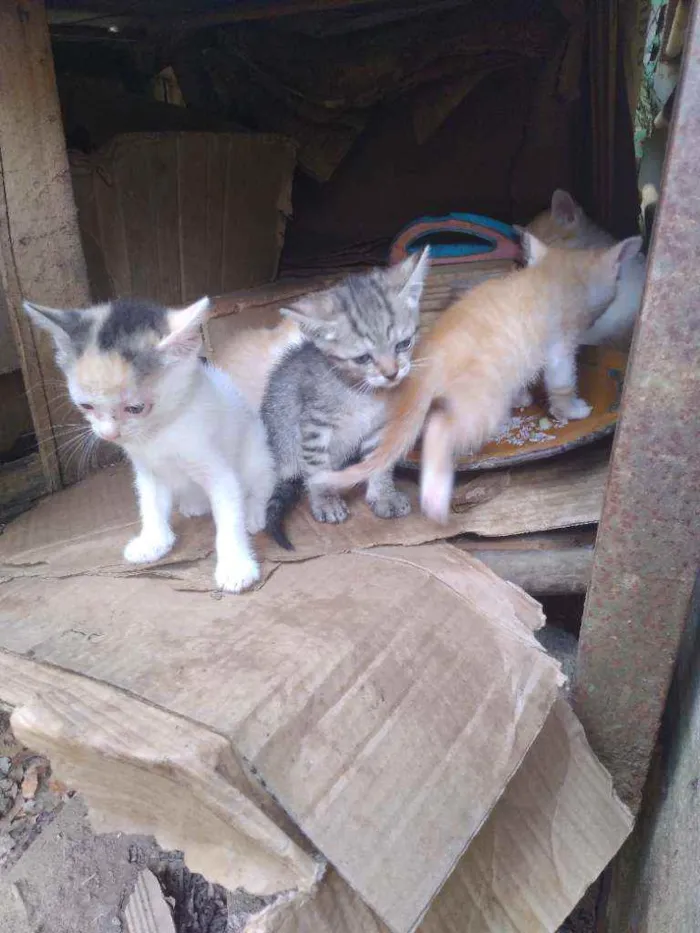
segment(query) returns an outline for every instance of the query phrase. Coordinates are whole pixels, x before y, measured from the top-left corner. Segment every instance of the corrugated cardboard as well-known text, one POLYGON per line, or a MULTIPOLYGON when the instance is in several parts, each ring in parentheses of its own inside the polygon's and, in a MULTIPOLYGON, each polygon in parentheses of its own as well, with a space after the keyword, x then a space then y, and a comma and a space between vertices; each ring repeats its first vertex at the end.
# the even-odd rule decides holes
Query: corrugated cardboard
MULTIPOLYGON (((280 563, 379 545, 413 545, 469 533, 485 536, 502 536, 595 523, 599 520, 607 472, 607 453, 603 450, 592 450, 513 470, 499 471, 457 485, 454 512, 447 526, 434 525, 419 513, 416 484, 409 478, 398 483, 413 498, 413 514, 398 520, 382 520, 373 515, 358 491, 349 496, 352 514, 344 525, 331 526, 315 522, 305 501, 289 517, 288 531, 296 550, 285 552, 263 533, 256 538, 256 550, 264 562, 265 577, 280 563)), ((213 527, 210 519, 174 519, 174 527, 180 538, 171 554, 157 564, 140 567, 126 564, 120 555, 125 544, 137 531, 138 514, 128 466, 122 465, 98 471, 83 482, 43 501, 8 528, 0 540, 0 578, 22 575, 66 576, 76 574, 106 574, 122 576, 160 576, 172 579, 184 588, 211 589, 213 576, 213 527)))
MULTIPOLYGON (((552 932, 624 840, 630 821, 566 710, 551 718, 562 674, 531 633, 544 621, 538 603, 447 543, 352 550, 348 538, 335 548, 321 537, 313 543, 318 557, 279 565, 258 592, 214 600, 210 592, 178 592, 152 569, 127 579, 115 554, 128 536, 132 496, 125 469, 111 469, 51 498, 10 528, 1 543, 6 579, 0 589, 0 700, 17 707, 12 722, 21 739, 52 757, 59 773, 83 791, 104 825, 154 832, 215 881, 279 897, 248 929, 308 933, 507 931, 527 933, 552 932), (316 882, 324 858, 333 866, 323 881, 316 882), (323 858, 309 862, 309 841, 323 858)), ((191 522, 169 571, 177 579, 188 568, 210 580, 211 567, 200 556, 211 548, 211 526, 191 522)))
MULTIPOLYGON (((581 726, 563 699, 558 699, 533 747, 486 822, 427 911, 417 933, 551 933, 557 929, 631 829, 632 816, 613 794, 609 775, 592 755, 581 726)), ((313 897, 277 905, 264 910, 246 926, 245 933, 389 933, 388 929, 336 872, 329 871, 313 897)))

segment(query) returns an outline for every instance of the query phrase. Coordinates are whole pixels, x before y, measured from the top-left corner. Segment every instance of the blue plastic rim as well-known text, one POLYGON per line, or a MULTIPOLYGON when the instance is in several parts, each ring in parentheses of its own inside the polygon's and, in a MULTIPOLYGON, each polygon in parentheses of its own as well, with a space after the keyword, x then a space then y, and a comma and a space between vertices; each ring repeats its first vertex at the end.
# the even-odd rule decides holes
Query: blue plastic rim
POLYGON ((496 238, 490 238, 485 232, 440 230, 439 227, 448 221, 466 222, 492 229, 516 243, 519 242, 519 238, 512 226, 489 217, 470 213, 453 213, 442 216, 427 216, 419 218, 403 228, 397 240, 410 228, 419 225, 434 225, 437 229, 419 234, 406 247, 406 253, 411 254, 427 245, 431 245, 431 253, 436 258, 457 258, 463 256, 477 255, 491 252, 497 247, 496 238), (431 243, 431 236, 451 235, 457 238, 461 236, 472 241, 476 240, 481 242, 448 243, 431 243))

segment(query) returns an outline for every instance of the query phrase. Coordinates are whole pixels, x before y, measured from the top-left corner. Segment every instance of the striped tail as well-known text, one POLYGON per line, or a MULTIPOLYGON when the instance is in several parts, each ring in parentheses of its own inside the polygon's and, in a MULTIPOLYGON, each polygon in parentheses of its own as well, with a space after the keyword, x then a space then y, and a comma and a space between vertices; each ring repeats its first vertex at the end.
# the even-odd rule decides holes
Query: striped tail
POLYGON ((407 454, 417 440, 434 399, 434 392, 429 384, 424 371, 420 376, 416 373, 408 377, 404 384, 397 390, 396 404, 392 406, 391 414, 382 434, 380 443, 366 459, 341 471, 329 472, 314 476, 313 481, 327 488, 344 489, 368 480, 373 474, 388 470, 407 454))
POLYGON ((284 527, 284 520, 287 514, 300 498, 303 490, 303 482, 301 478, 294 478, 278 481, 267 506, 265 531, 283 549, 291 551, 294 549, 286 534, 284 527))

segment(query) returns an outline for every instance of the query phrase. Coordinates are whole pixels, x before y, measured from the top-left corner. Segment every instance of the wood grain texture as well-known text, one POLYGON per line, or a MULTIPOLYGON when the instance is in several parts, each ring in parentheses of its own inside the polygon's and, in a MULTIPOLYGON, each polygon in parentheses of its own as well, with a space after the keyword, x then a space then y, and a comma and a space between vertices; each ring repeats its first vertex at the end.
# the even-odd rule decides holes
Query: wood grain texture
POLYGON ((134 890, 130 896, 124 910, 124 917, 126 925, 126 933, 176 933, 175 927, 171 913, 156 877, 150 870, 145 869, 138 877, 134 890))
POLYGON ((56 426, 78 418, 62 409, 62 394, 56 387, 60 378, 55 365, 50 337, 34 332, 22 311, 21 302, 24 297, 48 305, 74 307, 89 303, 90 294, 69 172, 44 5, 40 0, 0 0, 0 233, 0 277, 20 358, 47 483, 54 489, 75 478, 75 466, 62 457, 53 435, 56 426))
POLYGON ((468 536, 453 539, 453 544, 480 560, 502 578, 519 586, 527 592, 540 598, 544 596, 585 593, 590 581, 595 537, 595 529, 567 530, 528 534, 502 539, 480 539, 468 536))
POLYGON ((158 133, 130 133, 117 136, 91 156, 73 155, 71 159, 83 242, 97 245, 97 253, 90 252, 90 280, 104 282, 105 297, 136 295, 174 307, 207 294, 259 285, 275 278, 291 201, 291 184, 296 158, 294 145, 284 138, 269 135, 184 132, 158 133))

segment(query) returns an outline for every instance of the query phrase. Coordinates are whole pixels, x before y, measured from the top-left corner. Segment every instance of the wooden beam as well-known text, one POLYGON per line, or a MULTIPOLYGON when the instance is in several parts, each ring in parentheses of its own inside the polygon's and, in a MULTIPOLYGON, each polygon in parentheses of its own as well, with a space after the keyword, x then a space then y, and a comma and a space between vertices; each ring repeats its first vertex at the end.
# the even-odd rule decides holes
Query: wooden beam
POLYGON ((66 402, 63 380, 54 363, 51 339, 33 330, 20 306, 24 297, 50 306, 77 307, 89 304, 90 296, 86 268, 79 234, 44 4, 41 0, 0 0, 0 285, 4 293, 18 350, 44 471, 49 487, 55 489, 77 477, 77 464, 62 456, 56 441, 56 431, 79 417, 66 402))
POLYGON ((532 595, 539 597, 557 595, 584 594, 590 581, 595 535, 595 528, 559 530, 493 539, 464 535, 450 542, 480 560, 501 577, 519 586, 532 595))

